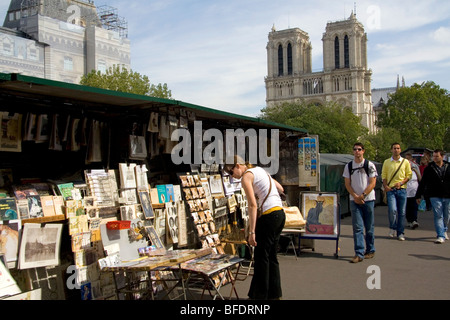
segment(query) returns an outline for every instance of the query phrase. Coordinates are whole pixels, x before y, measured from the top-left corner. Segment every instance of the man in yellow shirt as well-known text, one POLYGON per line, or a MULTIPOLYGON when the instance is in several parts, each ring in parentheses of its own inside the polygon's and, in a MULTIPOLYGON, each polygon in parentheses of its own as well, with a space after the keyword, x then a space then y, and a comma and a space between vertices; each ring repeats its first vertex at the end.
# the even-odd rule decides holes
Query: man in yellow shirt
POLYGON ((382 169, 382 177, 384 189, 387 193, 387 199, 389 223, 390 230, 389 235, 390 237, 394 237, 396 231, 398 240, 403 241, 405 240, 404 233, 404 223, 406 211, 406 204, 407 200, 406 185, 411 177, 412 173, 410 162, 401 157, 401 148, 399 143, 393 143, 391 146, 392 157, 384 161, 382 169))

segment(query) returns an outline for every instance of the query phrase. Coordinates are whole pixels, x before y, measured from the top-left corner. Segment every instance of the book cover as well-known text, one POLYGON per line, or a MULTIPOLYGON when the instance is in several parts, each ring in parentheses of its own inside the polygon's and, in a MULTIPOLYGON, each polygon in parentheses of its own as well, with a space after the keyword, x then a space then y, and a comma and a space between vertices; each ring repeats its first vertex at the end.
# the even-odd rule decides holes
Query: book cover
POLYGON ((29 185, 13 185, 13 191, 15 195, 15 197, 19 200, 23 199, 27 199, 27 196, 35 196, 39 195, 38 191, 33 187, 29 185))
POLYGON ((166 186, 164 185, 157 185, 156 188, 157 188, 158 196, 159 203, 163 203, 167 202, 166 186))
POLYGON ((26 199, 19 199, 21 200, 17 200, 16 205, 17 203, 17 211, 20 219, 26 219, 30 218, 29 215, 29 211, 28 200, 26 199))
POLYGON ((56 215, 54 207, 53 196, 47 195, 49 196, 41 196, 41 204, 44 218, 45 217, 50 216, 54 216, 56 215))
POLYGON ((57 186, 61 195, 63 196, 64 200, 73 200, 72 189, 73 191, 74 187, 73 183, 65 183, 63 184, 58 184, 57 186))
POLYGON ((15 198, 1 198, 0 201, 0 220, 4 221, 7 220, 14 220, 18 219, 17 209, 16 202, 15 198))
POLYGON ((43 217, 43 213, 42 208, 40 197, 39 195, 31 195, 27 197, 29 209, 29 214, 30 218, 34 218, 43 217))
POLYGON ((56 216, 57 215, 64 215, 64 200, 62 196, 53 196, 53 203, 56 216))
POLYGON ((166 201, 169 202, 173 202, 175 201, 174 186, 171 184, 167 184, 166 187, 166 201))

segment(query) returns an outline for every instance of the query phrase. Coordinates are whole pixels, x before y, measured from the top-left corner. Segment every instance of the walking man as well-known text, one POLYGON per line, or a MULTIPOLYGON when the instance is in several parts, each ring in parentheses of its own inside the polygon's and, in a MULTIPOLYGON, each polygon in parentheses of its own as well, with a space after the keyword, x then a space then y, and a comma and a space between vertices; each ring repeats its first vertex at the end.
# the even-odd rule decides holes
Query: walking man
POLYGON ((389 235, 391 238, 395 237, 395 232, 397 237, 401 242, 405 240, 404 236, 406 205, 407 200, 406 185, 411 177, 412 173, 410 162, 400 156, 401 148, 399 143, 393 143, 391 146, 392 157, 384 161, 382 169, 382 174, 383 186, 387 196, 388 213, 390 232, 389 230, 389 235))
POLYGON ((344 168, 343 176, 345 180, 345 186, 350 195, 350 208, 352 217, 352 221, 355 255, 351 263, 357 263, 363 261, 364 258, 368 259, 373 258, 375 253, 374 238, 374 213, 375 193, 374 188, 376 183, 377 171, 375 165, 364 158, 365 149, 362 143, 355 143, 353 149, 354 159, 347 164, 344 168))
POLYGON ((449 162, 443 160, 444 151, 440 149, 436 149, 433 153, 433 161, 425 169, 415 197, 418 204, 423 196, 430 199, 431 204, 433 211, 435 228, 437 235, 436 243, 442 243, 447 239, 449 239, 447 233, 450 214, 450 173, 449 162))

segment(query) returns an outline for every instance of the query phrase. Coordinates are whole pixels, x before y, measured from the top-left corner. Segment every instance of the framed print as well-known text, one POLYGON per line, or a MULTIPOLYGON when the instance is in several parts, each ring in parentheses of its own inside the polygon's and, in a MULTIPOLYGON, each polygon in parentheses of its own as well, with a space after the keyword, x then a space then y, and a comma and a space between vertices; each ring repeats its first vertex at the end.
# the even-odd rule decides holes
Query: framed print
POLYGON ((19 269, 25 269, 59 265, 59 257, 61 233, 63 224, 48 224, 43 227, 39 224, 32 223, 28 223, 24 225, 19 255, 19 269))
POLYGON ((145 218, 146 219, 150 219, 154 218, 154 214, 152 206, 150 200, 149 192, 145 190, 137 192, 139 193, 140 204, 141 203, 145 218))
POLYGON ((213 196, 224 196, 223 182, 220 174, 214 174, 216 175, 211 175, 209 181, 210 187, 210 191, 213 196))
POLYGON ((17 113, 0 112, 0 151, 15 152, 21 152, 21 148, 22 138, 21 134, 22 132, 21 128, 22 120, 22 115, 17 113))
POLYGON ((145 229, 149 237, 152 244, 153 245, 158 249, 165 249, 163 244, 156 231, 154 227, 152 226, 145 226, 145 229))
POLYGON ((337 239, 339 235, 340 213, 339 205, 338 201, 339 197, 337 193, 317 192, 302 192, 300 195, 302 212, 306 221, 306 232, 301 236, 305 238, 309 237, 318 238, 322 238, 337 239))

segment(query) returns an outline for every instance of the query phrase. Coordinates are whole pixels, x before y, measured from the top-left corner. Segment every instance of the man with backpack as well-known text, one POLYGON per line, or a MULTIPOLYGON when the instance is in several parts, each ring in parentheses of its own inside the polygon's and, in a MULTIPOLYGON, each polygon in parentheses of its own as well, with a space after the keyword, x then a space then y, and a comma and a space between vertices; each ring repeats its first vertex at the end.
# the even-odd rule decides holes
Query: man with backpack
POLYGON ((354 244, 355 255, 351 262, 356 263, 363 261, 363 259, 368 259, 373 258, 375 254, 374 237, 374 215, 375 193, 374 189, 376 184, 377 171, 375 165, 364 158, 365 149, 362 143, 357 142, 353 146, 354 159, 347 164, 344 168, 343 176, 345 180, 345 185, 350 197, 350 208, 352 217, 352 221, 354 244))

